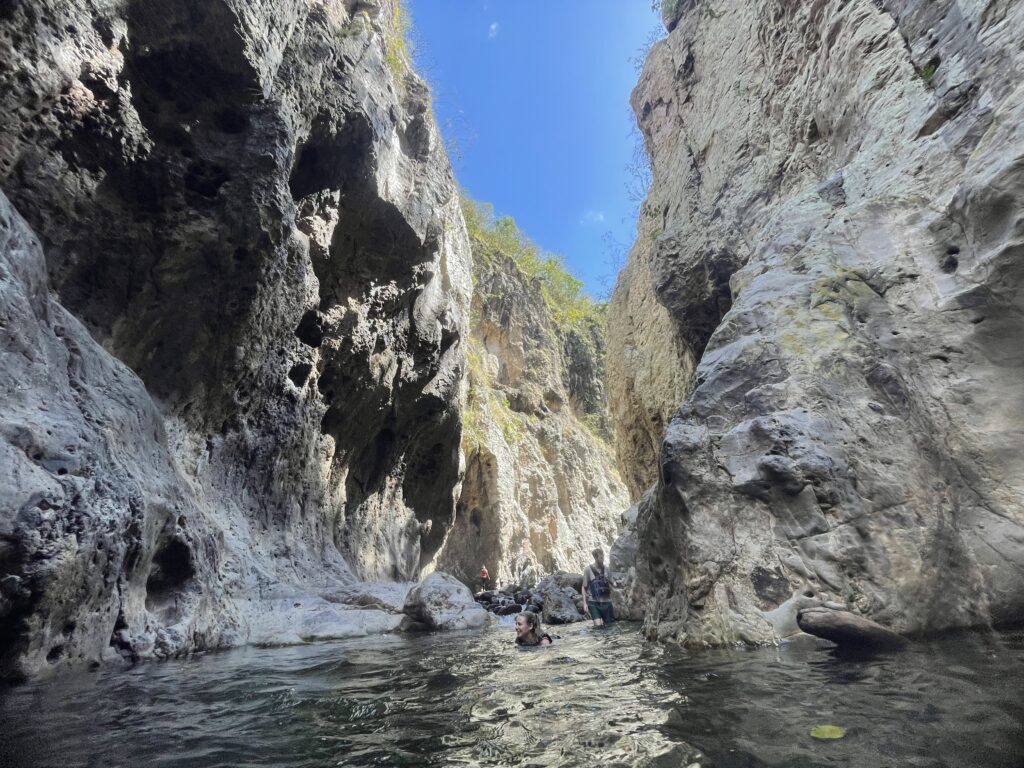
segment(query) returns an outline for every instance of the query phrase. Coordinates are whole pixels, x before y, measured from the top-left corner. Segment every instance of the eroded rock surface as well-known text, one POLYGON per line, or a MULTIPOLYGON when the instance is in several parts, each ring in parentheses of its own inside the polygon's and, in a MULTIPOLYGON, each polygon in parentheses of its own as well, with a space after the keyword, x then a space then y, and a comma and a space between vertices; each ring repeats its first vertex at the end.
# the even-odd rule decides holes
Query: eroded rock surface
MULTIPOLYGON (((160 656, 254 640, 273 643, 276 631, 260 618, 287 606, 302 616, 281 622, 302 637, 343 635, 335 595, 363 579, 413 580, 436 553, 452 520, 458 475, 459 396, 470 289, 469 248, 450 169, 429 111, 426 87, 408 68, 394 6, 389 0, 104 2, 0 2, 0 185, 21 218, 2 203, 4 274, 0 511, 0 665, 4 674, 37 672, 112 654, 160 656)), ((345 614, 368 626, 391 626, 399 612, 383 606, 345 614)))
POLYGON ((463 443, 467 466, 453 526, 438 559, 438 567, 473 584, 482 564, 499 583, 532 587, 540 575, 562 569, 579 572, 590 562, 592 549, 599 544, 607 547, 618 533, 620 513, 628 506, 628 495, 609 444, 608 417, 603 380, 604 328, 593 322, 558 325, 536 282, 527 277, 512 259, 498 253, 484 253, 482 244, 474 240, 475 273, 472 331, 468 349, 468 392, 463 443))
POLYGON ((427 629, 436 630, 473 629, 485 626, 490 620, 489 614, 475 601, 471 592, 465 585, 453 577, 443 573, 436 572, 429 575, 409 592, 403 611, 409 619, 427 629))
MULTIPOLYGON (((636 249, 617 289, 613 316, 633 318, 620 335, 664 324, 664 311, 675 322, 662 347, 684 351, 665 355, 656 344, 632 345, 646 359, 630 367, 656 370, 662 358, 686 376, 686 358, 698 360, 690 392, 662 436, 653 503, 639 506, 636 598, 645 605, 648 633, 697 645, 773 641, 779 636, 768 615, 803 592, 850 609, 900 633, 933 632, 947 627, 1020 621, 1024 616, 1024 348, 1018 342, 1024 327, 1024 86, 1024 5, 1018 3, 902 0, 796 3, 724 0, 713 3, 665 3, 671 34, 653 49, 633 98, 655 172, 639 229, 650 244, 636 249)), ((617 404, 613 410, 658 413, 668 389, 628 385, 638 407, 617 404)), ((639 445, 650 438, 633 417, 618 422, 639 445)))

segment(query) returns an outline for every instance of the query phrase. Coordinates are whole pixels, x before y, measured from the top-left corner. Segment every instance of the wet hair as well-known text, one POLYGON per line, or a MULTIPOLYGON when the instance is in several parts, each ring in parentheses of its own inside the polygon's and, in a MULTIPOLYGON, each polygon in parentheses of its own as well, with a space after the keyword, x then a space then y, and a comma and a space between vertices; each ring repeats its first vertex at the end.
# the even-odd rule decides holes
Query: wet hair
POLYGON ((603 557, 604 552, 602 548, 600 547, 595 547, 597 548, 593 549, 591 553, 593 557, 597 558, 599 555, 603 557))
POLYGON ((542 634, 541 619, 539 615, 530 611, 524 611, 516 615, 523 617, 529 630, 521 637, 516 639, 518 643, 525 645, 540 645, 542 640, 542 634))

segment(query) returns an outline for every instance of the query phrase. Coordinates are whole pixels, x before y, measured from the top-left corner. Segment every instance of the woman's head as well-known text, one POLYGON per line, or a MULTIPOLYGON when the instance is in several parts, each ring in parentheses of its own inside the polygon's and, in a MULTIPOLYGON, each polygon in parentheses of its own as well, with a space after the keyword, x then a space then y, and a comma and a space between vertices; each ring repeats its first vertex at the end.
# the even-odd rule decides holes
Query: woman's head
POLYGON ((521 641, 525 644, 540 644, 541 624, 540 617, 535 613, 528 611, 523 611, 516 615, 515 625, 517 640, 521 641))

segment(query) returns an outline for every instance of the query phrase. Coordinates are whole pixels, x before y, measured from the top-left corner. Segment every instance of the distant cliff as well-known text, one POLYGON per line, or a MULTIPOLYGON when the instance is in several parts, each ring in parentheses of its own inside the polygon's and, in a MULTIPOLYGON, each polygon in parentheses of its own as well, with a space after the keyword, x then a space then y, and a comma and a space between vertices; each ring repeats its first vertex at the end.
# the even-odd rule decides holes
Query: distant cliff
POLYGON ((647 482, 656 486, 637 511, 635 600, 645 612, 648 634, 697 645, 771 641, 788 631, 801 593, 839 603, 903 633, 1020 621, 1024 612, 1024 273, 1024 3, 874 0, 784 3, 773 0, 663 3, 669 35, 652 49, 632 100, 653 166, 653 185, 642 209, 638 240, 615 292, 610 312, 611 398, 625 471, 635 496, 647 482))
POLYGON ((609 444, 610 432, 604 384, 605 308, 590 301, 557 261, 544 255, 517 230, 511 219, 495 219, 487 208, 465 200, 464 208, 474 254, 474 284, 470 335, 467 347, 468 385, 462 444, 467 464, 454 525, 437 561, 439 567, 472 582, 483 564, 501 582, 530 580, 557 569, 583 570, 595 545, 611 545, 629 500, 609 444))

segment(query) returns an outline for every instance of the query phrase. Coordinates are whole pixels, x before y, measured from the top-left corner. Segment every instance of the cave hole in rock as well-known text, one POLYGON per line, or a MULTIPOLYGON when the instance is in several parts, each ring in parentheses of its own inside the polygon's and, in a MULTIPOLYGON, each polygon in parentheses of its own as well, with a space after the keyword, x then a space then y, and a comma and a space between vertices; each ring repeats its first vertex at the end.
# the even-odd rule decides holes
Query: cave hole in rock
POLYGON ((294 200, 298 200, 321 191, 336 189, 343 192, 364 187, 368 183, 372 159, 372 131, 365 117, 355 113, 339 128, 335 128, 331 116, 321 116, 314 121, 309 138, 298 148, 290 177, 289 184, 294 200))
POLYGON ((365 449, 357 456, 350 471, 350 481, 355 483, 363 499, 379 488, 392 462, 397 443, 397 435, 389 428, 383 428, 375 437, 365 449))
POLYGON ((959 262, 958 255, 961 253, 959 247, 952 245, 947 248, 945 253, 941 258, 939 262, 939 267, 943 272, 948 274, 956 272, 959 266, 959 262))
POLYGON ((308 379, 311 373, 313 368, 312 364, 303 362, 293 365, 288 374, 289 378, 296 387, 302 388, 308 379))
POLYGON ((185 542, 179 539, 172 539, 157 550, 154 556, 146 587, 146 610, 159 610, 172 602, 194 576, 195 572, 191 551, 185 542))
POLYGON ((295 331, 296 336, 304 345, 314 348, 320 347, 324 338, 324 333, 321 316, 316 310, 309 310, 303 316, 295 331))
POLYGON ((184 178, 185 189, 205 199, 212 199, 216 198, 221 188, 230 178, 227 170, 218 164, 193 160, 189 165, 184 178))
POLYGON ((50 649, 46 656, 46 661, 54 665, 64 654, 64 649, 66 647, 62 644, 57 644, 50 649))

